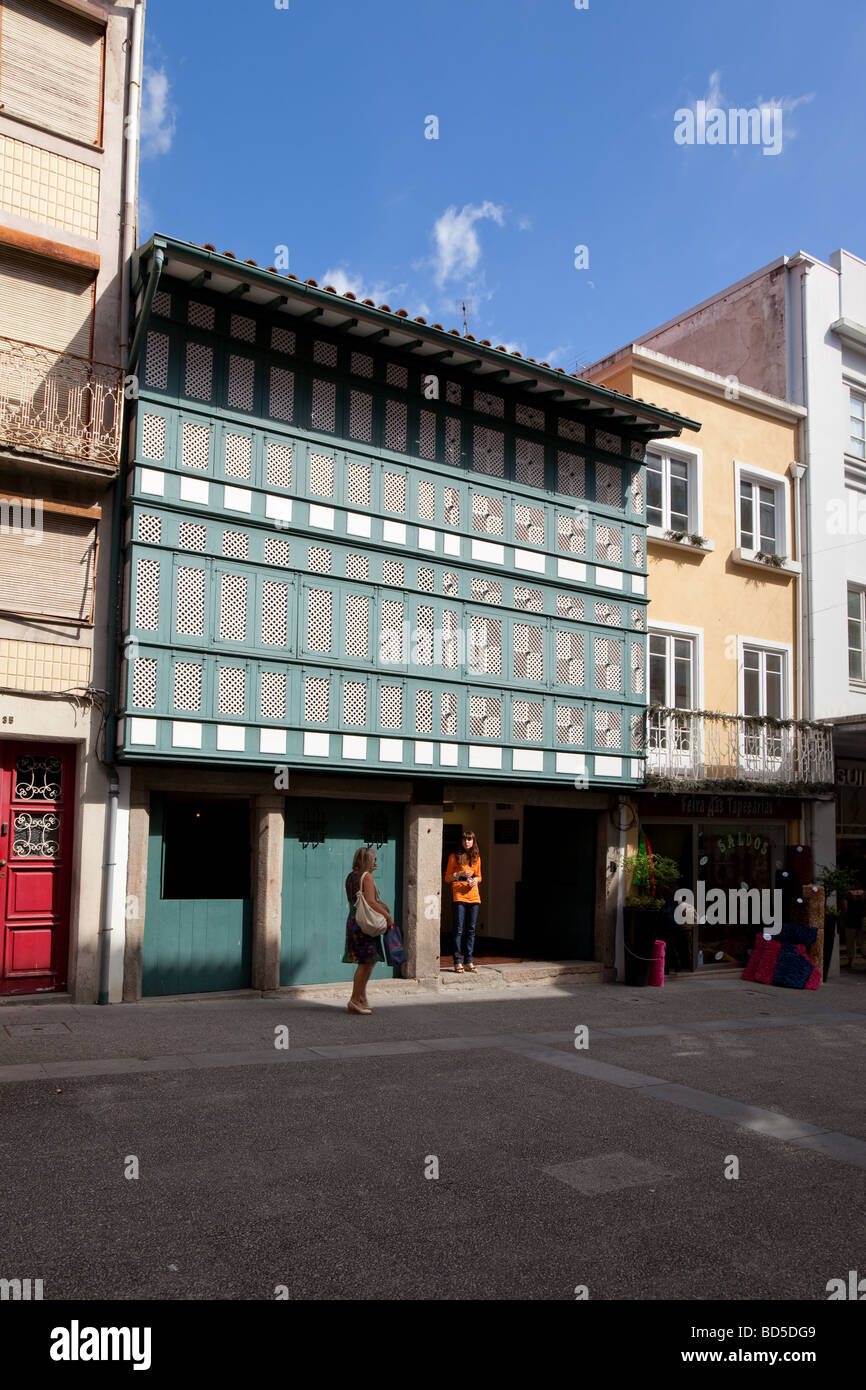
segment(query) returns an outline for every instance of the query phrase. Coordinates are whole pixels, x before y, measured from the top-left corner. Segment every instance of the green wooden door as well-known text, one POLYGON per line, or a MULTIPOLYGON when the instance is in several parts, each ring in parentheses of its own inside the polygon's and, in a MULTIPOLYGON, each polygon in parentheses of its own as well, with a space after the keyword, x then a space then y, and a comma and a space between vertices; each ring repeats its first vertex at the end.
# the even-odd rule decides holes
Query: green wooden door
POLYGON ((162 795, 152 794, 151 807, 145 925, 143 943, 143 996, 152 996, 229 990, 251 986, 252 907, 249 882, 249 803, 244 800, 167 801, 162 795))
POLYGON ((524 815, 524 846, 522 876, 517 895, 516 946, 535 957, 556 960, 593 960, 594 954, 595 867, 597 820, 595 813, 555 808, 526 807, 524 815))
MULTIPOLYGON (((283 883, 282 939, 280 985, 350 981, 356 966, 342 963, 348 905, 344 886, 356 849, 371 841, 377 852, 376 882, 382 899, 387 903, 397 924, 401 925, 403 806, 395 803, 369 803, 322 799, 308 803, 287 801, 283 883)), ((381 964, 376 973, 391 976, 400 972, 381 964)))

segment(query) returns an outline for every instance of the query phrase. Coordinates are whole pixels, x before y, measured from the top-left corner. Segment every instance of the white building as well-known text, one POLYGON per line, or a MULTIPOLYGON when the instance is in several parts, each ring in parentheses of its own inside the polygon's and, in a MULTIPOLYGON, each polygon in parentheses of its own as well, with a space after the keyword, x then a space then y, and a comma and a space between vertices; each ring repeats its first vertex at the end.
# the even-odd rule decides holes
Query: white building
POLYGON ((866 868, 866 262, 847 251, 837 251, 827 264, 803 252, 784 256, 638 339, 642 344, 728 377, 735 392, 739 383, 807 407, 800 440, 799 499, 804 541, 805 577, 802 622, 804 661, 803 708, 807 718, 833 721, 839 788, 839 844, 835 846, 830 825, 816 826, 815 855, 819 866, 847 856, 866 868))

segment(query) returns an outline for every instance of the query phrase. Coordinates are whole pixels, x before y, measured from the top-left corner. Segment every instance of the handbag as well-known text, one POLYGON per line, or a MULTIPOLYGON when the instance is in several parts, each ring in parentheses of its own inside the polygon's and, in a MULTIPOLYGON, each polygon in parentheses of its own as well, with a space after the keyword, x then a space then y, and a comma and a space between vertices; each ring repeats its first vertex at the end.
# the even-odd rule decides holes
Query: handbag
POLYGON ((406 955, 400 931, 396 924, 391 924, 383 935, 382 941, 386 963, 390 966, 396 966, 402 964, 406 961, 406 955))
POLYGON ((355 903, 355 916, 357 924, 365 934, 374 937, 383 935, 387 929, 388 923, 384 915, 374 910, 364 895, 363 890, 363 880, 367 875, 366 871, 362 876, 355 903))

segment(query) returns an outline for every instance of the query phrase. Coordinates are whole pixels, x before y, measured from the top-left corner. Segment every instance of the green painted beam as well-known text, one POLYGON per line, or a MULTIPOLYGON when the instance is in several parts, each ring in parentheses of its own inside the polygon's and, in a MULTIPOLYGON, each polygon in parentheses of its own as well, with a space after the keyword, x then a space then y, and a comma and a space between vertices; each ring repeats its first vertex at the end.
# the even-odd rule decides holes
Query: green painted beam
POLYGON ((358 325, 359 320, 355 318, 351 318, 330 330, 336 333, 346 333, 358 325))
POLYGON ((303 322, 313 320, 323 315, 325 311, 320 306, 298 316, 293 316, 296 322, 303 322))
POLYGON ((266 311, 269 311, 277 309, 288 303, 288 296, 282 295, 277 295, 263 306, 266 311))
POLYGON ((189 282, 189 286, 196 289, 200 288, 212 279, 211 271, 203 270, 189 282))
POLYGON ((225 297, 229 299, 238 299, 243 297, 249 292, 251 287, 249 283, 242 282, 233 289, 226 292, 225 297))

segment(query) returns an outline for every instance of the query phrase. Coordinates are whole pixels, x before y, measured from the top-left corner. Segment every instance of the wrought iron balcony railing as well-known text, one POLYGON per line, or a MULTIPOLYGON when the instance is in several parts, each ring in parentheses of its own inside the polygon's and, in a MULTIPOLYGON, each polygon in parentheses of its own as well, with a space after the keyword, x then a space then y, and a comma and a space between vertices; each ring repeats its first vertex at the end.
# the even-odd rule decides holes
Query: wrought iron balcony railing
POLYGON ((123 373, 117 367, 0 336, 0 445, 22 447, 77 459, 117 465, 120 451, 123 393, 123 373))
POLYGON ((831 727, 810 722, 651 707, 647 712, 646 779, 649 785, 701 786, 727 784, 731 789, 761 787, 798 792, 832 787, 834 777, 831 727))

